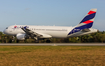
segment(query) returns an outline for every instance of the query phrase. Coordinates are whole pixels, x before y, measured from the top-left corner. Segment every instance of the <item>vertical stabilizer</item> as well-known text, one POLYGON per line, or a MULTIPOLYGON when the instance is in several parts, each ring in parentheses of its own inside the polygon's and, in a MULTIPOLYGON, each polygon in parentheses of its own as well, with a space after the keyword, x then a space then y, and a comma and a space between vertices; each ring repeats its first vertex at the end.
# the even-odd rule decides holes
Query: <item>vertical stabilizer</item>
POLYGON ((81 31, 81 30, 91 28, 93 24, 95 16, 97 9, 91 9, 88 13, 79 24, 72 29, 72 31, 70 31, 68 35, 81 31))

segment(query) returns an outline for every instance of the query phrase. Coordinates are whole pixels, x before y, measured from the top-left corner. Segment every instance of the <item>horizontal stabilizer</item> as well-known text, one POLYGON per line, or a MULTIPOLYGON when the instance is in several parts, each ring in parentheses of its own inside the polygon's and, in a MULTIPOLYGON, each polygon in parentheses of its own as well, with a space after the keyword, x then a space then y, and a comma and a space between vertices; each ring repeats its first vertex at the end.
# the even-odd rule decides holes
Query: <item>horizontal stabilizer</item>
POLYGON ((91 30, 87 29, 84 29, 81 31, 85 32, 89 32, 91 30))

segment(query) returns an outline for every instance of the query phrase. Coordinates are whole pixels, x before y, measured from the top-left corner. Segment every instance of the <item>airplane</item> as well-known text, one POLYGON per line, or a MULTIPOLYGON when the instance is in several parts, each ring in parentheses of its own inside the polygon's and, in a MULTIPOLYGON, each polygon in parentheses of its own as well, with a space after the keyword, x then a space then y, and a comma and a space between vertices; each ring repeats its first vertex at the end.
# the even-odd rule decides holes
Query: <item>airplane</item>
POLYGON ((35 39, 36 42, 40 40, 38 39, 42 39, 57 38, 66 38, 75 37, 83 35, 85 35, 97 32, 99 30, 91 28, 93 24, 97 9, 91 9, 88 13, 83 19, 77 26, 71 27, 57 26, 42 26, 28 25, 13 25, 6 28, 3 32, 3 33, 8 35, 17 36, 15 37, 19 40, 24 40, 30 37, 33 39, 35 39))

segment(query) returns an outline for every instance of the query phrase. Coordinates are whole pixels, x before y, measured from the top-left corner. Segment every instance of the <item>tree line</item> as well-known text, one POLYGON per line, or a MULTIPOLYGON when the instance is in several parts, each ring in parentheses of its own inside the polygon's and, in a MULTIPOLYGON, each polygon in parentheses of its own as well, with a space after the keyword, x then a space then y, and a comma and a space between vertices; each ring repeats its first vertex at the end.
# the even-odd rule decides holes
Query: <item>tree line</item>
MULTIPOLYGON (((100 32, 102 31, 98 31, 98 32, 90 34, 77 37, 67 38, 52 38, 48 40, 51 40, 51 43, 98 43, 96 42, 101 43, 105 43, 105 31, 100 32)), ((35 40, 30 38, 28 39, 26 39, 22 41, 18 41, 16 37, 15 36, 13 41, 13 36, 11 36, 4 34, 1 32, 0 33, 0 43, 35 43, 35 40)), ((46 43, 46 41, 47 39, 43 40, 39 40, 39 43, 46 43)))

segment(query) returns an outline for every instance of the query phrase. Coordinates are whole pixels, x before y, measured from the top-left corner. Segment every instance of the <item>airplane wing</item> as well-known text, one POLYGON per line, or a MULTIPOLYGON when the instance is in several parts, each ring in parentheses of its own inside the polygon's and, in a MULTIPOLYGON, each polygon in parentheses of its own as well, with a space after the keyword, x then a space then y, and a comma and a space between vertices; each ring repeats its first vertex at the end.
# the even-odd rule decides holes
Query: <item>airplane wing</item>
POLYGON ((33 38, 51 38, 53 36, 47 35, 49 34, 39 33, 35 32, 27 28, 23 28, 25 27, 21 28, 26 34, 33 38))

